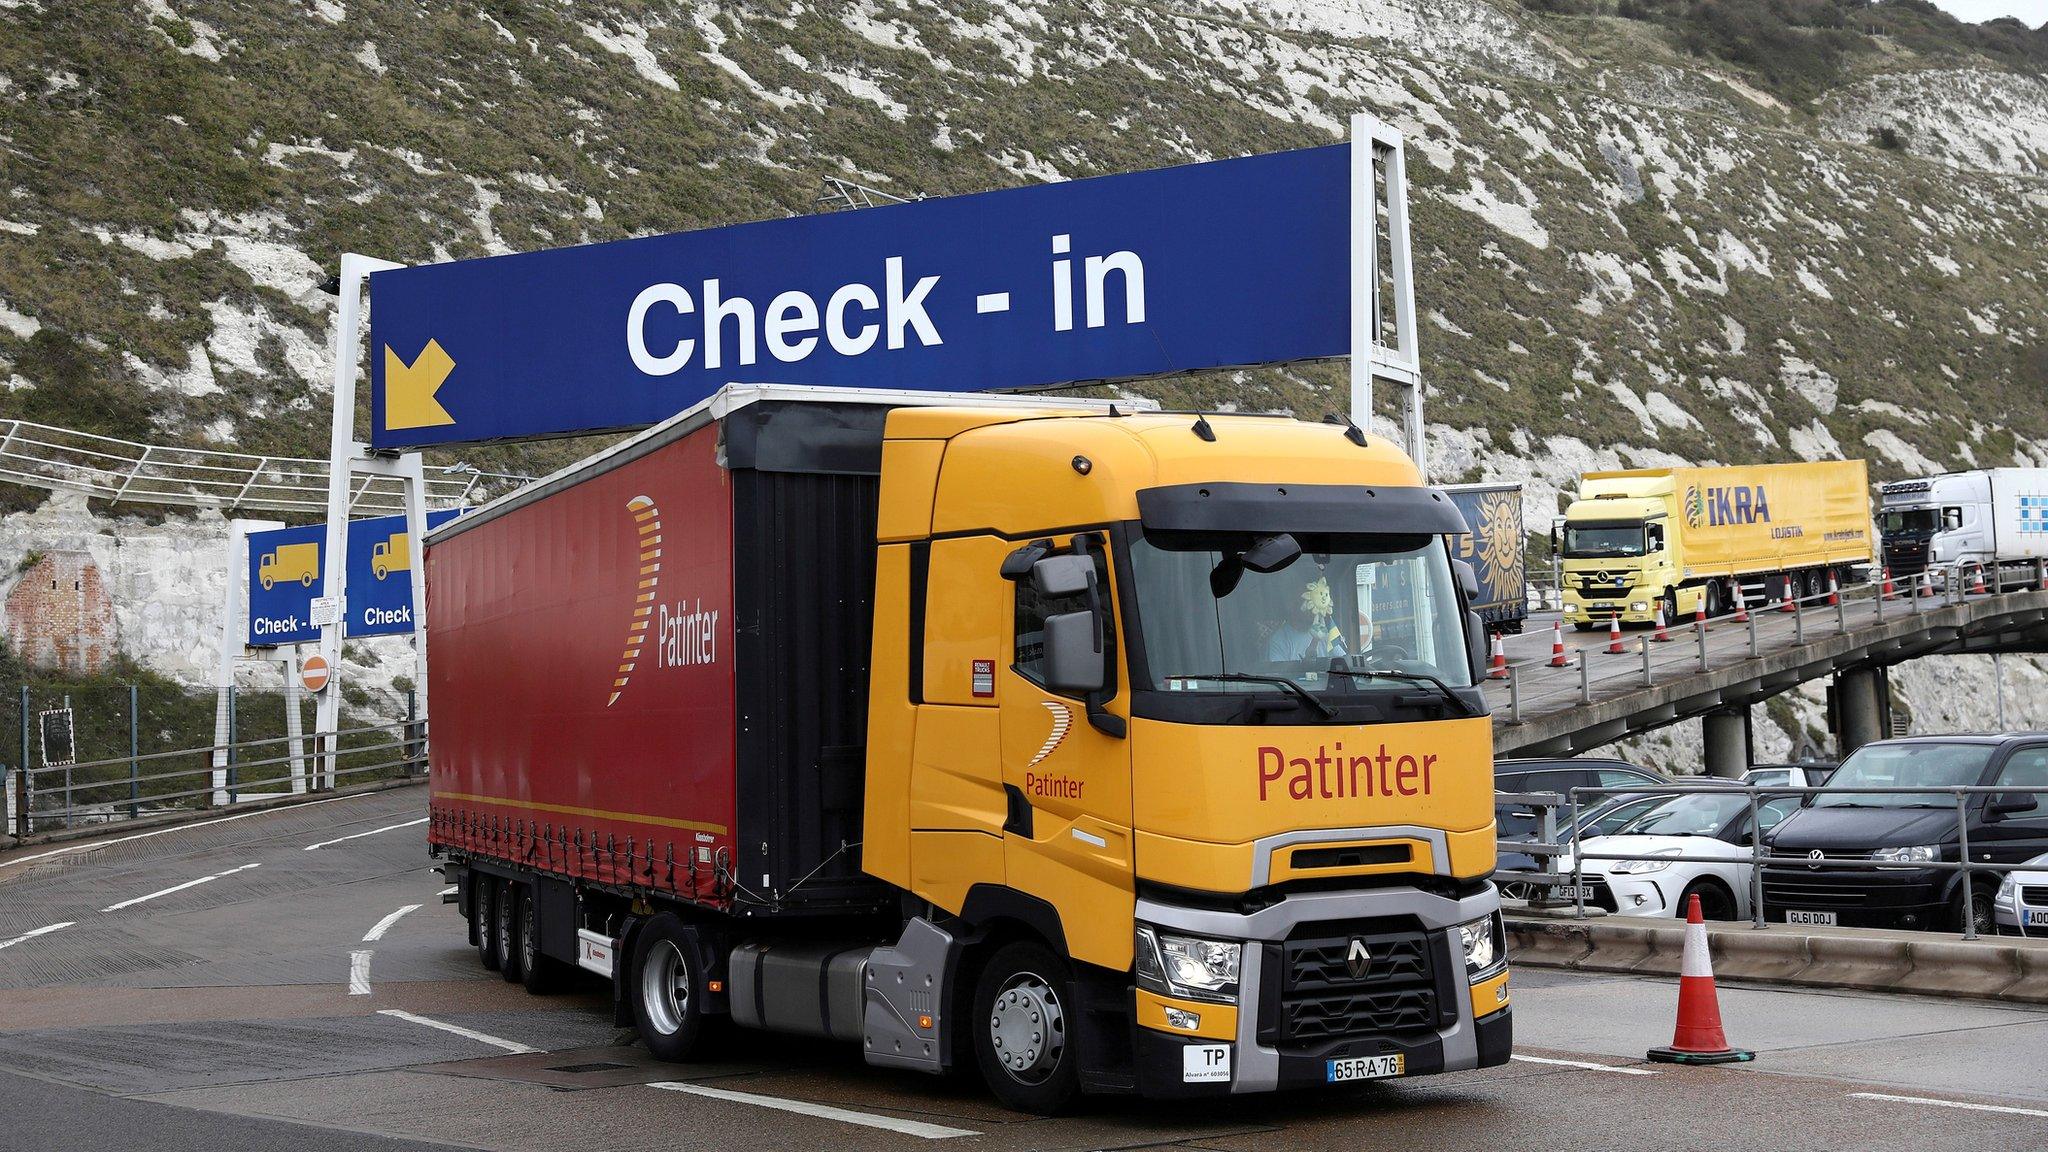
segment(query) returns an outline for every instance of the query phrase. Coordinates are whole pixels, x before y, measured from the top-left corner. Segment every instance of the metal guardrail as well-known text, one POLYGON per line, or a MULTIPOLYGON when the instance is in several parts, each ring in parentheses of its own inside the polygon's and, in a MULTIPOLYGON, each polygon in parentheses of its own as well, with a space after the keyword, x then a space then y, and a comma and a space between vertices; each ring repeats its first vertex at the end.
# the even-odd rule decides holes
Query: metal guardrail
POLYGON ((330 776, 319 772, 321 735, 269 737, 74 763, 18 768, 0 775, 0 783, 14 790, 15 827, 5 830, 19 839, 50 827, 113 822, 185 810, 229 808, 288 795, 330 790, 344 779, 413 777, 426 771, 427 720, 423 717, 347 728, 335 732, 337 766, 330 776), (203 779, 203 786, 155 791, 146 786, 203 779))
POLYGON ((1767 865, 1797 866, 1812 870, 1877 872, 1910 870, 1963 872, 1963 940, 1977 940, 1974 917, 1976 890, 1968 875, 1983 872, 1995 875, 2028 868, 2024 863, 1971 862, 1968 806, 1970 796, 2021 794, 2048 798, 2048 789, 1975 785, 1936 787, 1814 787, 1787 785, 1761 786, 1732 783, 1712 786, 1688 785, 1579 786, 1568 789, 1562 805, 1545 803, 1559 793, 1496 794, 1497 803, 1521 803, 1540 811, 1543 839, 1535 842, 1504 842, 1514 850, 1538 858, 1545 866, 1535 873, 1505 872, 1498 875, 1510 882, 1557 887, 1566 884, 1566 874, 1554 868, 1556 857, 1569 854, 1573 862, 1569 879, 1575 918, 1586 917, 1584 861, 1641 861, 1685 859, 1684 855, 1583 852, 1580 831, 1580 796, 1746 795, 1750 828, 1749 893, 1752 926, 1760 929, 1767 925, 1763 872, 1767 865), (1791 796, 1826 795, 1922 795, 1952 798, 1956 815, 1957 861, 1888 861, 1850 857, 1790 857, 1766 853, 1763 838, 1755 833, 1759 802, 1791 796), (1570 835, 1567 843, 1556 842, 1556 811, 1568 807, 1570 835))
MULTIPOLYGON (((2048 590, 2048 561, 2036 560, 2028 564, 1997 567, 1963 564, 1928 569, 1908 580, 1876 579, 1814 593, 1751 604, 1741 611, 1683 625, 1668 620, 1662 634, 1673 644, 1689 640, 1696 648, 1696 668, 1701 674, 1713 670, 1716 655, 1737 660, 1756 659, 1763 654, 1761 627, 1766 616, 1790 616, 1793 644, 1805 644, 1808 633, 1841 635, 1850 631, 1849 608, 1855 602, 1875 604, 1874 622, 1925 613, 1928 600, 1937 608, 2009 592, 2048 590), (1734 636, 1738 642, 1710 641, 1710 635, 1734 636), (2025 581, 2013 581, 2013 573, 2025 573, 2025 581)), ((1576 680, 1581 705, 1593 701, 1594 677, 1589 654, 1611 654, 1610 641, 1568 648, 1568 663, 1560 668, 1539 657, 1510 661, 1505 667, 1508 696, 1507 724, 1523 724, 1523 696, 1526 686, 1576 680)), ((1636 685, 1649 688, 1657 683, 1652 644, 1666 642, 1638 634, 1632 641, 1641 662, 1636 685)))
MULTIPOLYGON (((325 513, 330 469, 326 460, 261 455, 138 443, 20 420, 0 420, 0 480, 61 492, 75 492, 112 502, 148 503, 242 511, 325 513)), ((485 480, 525 483, 528 478, 457 465, 442 469, 426 481, 426 500, 433 509, 466 505, 475 486, 485 480)), ((402 481, 392 477, 359 475, 352 479, 351 510, 385 513, 404 512, 402 481)))

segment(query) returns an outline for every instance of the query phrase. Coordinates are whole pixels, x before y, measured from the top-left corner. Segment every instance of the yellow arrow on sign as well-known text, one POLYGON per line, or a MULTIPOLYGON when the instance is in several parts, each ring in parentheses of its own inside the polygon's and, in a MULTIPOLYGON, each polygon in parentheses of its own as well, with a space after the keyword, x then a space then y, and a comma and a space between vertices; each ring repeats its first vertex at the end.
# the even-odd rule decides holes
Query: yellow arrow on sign
POLYGON ((449 425, 457 422, 435 398, 437 392, 455 366, 455 362, 435 340, 430 339, 414 362, 408 366, 390 344, 385 348, 385 384, 384 415, 387 430, 394 430, 449 425))

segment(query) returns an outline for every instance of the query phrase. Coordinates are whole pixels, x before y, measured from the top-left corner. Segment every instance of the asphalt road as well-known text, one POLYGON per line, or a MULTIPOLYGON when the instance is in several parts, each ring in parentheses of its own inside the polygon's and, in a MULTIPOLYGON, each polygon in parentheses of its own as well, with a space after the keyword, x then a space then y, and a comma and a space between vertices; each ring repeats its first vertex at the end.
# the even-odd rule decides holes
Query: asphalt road
POLYGON ((912 1148, 934 1139, 975 1148, 1438 1149, 2043 1149, 2048 1137, 2048 1011, 1952 1000, 1724 987, 1721 1004, 1734 1040, 1759 1050, 1754 1065, 1689 1070, 1641 1063, 1643 1050, 1668 1039, 1675 989, 1669 981, 1520 970, 1515 977, 1519 1058, 1503 1069, 1194 1107, 1111 1099, 1055 1121, 1005 1112, 974 1085, 867 1068, 853 1048, 735 1032, 718 1064, 660 1065, 611 1025, 601 987, 537 999, 478 967, 424 851, 421 789, 331 801, 73 850, 31 849, 0 857, 0 1149, 510 1148, 912 1148))

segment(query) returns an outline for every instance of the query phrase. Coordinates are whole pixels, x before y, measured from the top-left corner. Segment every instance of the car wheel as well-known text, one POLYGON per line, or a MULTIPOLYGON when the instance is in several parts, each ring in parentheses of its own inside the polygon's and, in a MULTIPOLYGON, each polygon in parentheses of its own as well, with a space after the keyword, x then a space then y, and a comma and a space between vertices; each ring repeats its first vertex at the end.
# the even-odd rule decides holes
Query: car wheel
POLYGON ((481 963, 488 970, 499 970, 502 955, 498 950, 498 935, 495 928, 496 902, 498 883, 494 877, 481 874, 473 874, 474 895, 472 900, 478 952, 481 963))
POLYGON ((1998 931, 1994 911, 1995 891, 1983 885, 1974 885, 1972 905, 1966 912, 1963 886, 1959 884, 1951 900, 1949 921, 1952 931, 1962 933, 1973 928, 1976 935, 1985 936, 1996 935, 1998 931), (1968 922, 1973 915, 1974 925, 1968 922))
POLYGON ((683 932, 680 920, 672 913, 659 913, 642 926, 634 944, 629 991, 636 1028, 652 1054, 663 1061, 682 1062, 691 1059, 704 1028, 700 980, 693 949, 683 932))
POLYGON ((1715 880, 1703 879, 1689 884, 1682 893, 1678 907, 1678 915, 1682 918, 1688 914, 1691 897, 1697 895, 1700 900, 1703 919, 1710 921, 1724 921, 1736 919, 1736 904, 1732 893, 1726 886, 1715 880))
POLYGON ((523 975, 521 941, 522 932, 520 923, 521 897, 527 886, 504 881, 498 887, 495 897, 500 973, 506 982, 519 982, 523 975))
POLYGON ((1005 1106, 1048 1116, 1067 1108, 1078 1096, 1078 1002, 1067 963, 1041 944, 1022 940, 1002 947, 992 956, 977 981, 974 1016, 970 1017, 977 1063, 990 1090, 1005 1106))

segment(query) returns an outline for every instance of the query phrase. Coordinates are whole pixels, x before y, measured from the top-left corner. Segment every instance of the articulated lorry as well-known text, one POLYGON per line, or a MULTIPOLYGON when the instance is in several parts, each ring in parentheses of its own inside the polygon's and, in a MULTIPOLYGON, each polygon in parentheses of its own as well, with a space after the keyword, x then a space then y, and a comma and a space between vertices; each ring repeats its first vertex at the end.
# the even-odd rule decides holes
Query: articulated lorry
POLYGON ((1477 683, 1484 637, 1445 541, 1466 525, 1395 446, 1351 428, 1268 417, 1166 414, 1104 403, 737 386, 653 429, 449 523, 425 545, 433 711, 429 832, 483 963, 540 990, 576 966, 610 980, 616 1013, 663 1059, 716 1055, 719 1025, 858 1043, 868 1063, 931 1073, 974 1068, 1009 1106, 1051 1112, 1084 1092, 1203 1097, 1496 1065, 1509 1059, 1512 1022, 1494 866, 1490 724, 1477 683))
POLYGON ((1528 600, 1521 485, 1512 483, 1481 483, 1444 487, 1465 521, 1469 532, 1450 538, 1453 559, 1469 564, 1475 573, 1479 592, 1473 607, 1491 633, 1520 634, 1528 613, 1528 600))
POLYGON ((1734 610, 1738 594, 1749 604, 1823 594, 1831 577, 1841 583, 1863 580, 1873 559, 1871 504, 1865 461, 1851 460, 1706 468, 1663 468, 1584 473, 1578 495, 1567 508, 1558 547, 1562 557, 1564 617, 1581 630, 1607 626, 1612 618, 1625 624, 1654 622, 1660 607, 1668 623, 1705 609, 1709 616, 1734 610))
POLYGON ((2048 557, 2048 469, 1998 468, 1892 482, 1882 486, 1879 519, 1884 564, 1895 579, 1911 579, 1930 569, 1975 568, 1994 575, 2005 565, 2028 564, 2048 557))

